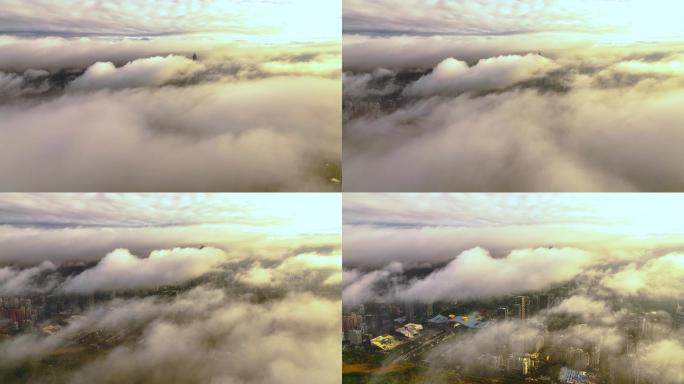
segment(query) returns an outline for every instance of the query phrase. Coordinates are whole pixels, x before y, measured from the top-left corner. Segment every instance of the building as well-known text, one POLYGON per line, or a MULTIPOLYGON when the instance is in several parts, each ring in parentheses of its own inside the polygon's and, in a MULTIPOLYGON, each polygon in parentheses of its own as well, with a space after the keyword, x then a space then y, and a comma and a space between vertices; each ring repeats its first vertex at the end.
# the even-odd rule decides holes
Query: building
POLYGON ((570 384, 580 384, 589 382, 586 372, 572 369, 563 366, 560 370, 558 379, 561 383, 570 384))
POLYGON ((410 302, 406 302, 404 308, 404 315, 407 321, 410 322, 414 322, 415 320, 415 305, 410 302))
POLYGON ((550 300, 549 295, 545 294, 541 294, 540 296, 539 294, 539 308, 540 310, 544 310, 549 308, 550 300))
POLYGON ((363 340, 363 335, 361 330, 350 330, 348 333, 348 337, 351 345, 357 346, 362 344, 363 340))
POLYGON ((374 338, 370 340, 370 344, 376 347, 383 351, 387 351, 391 350, 402 344, 397 339, 390 335, 383 335, 374 338))
POLYGON ((427 320, 428 325, 439 326, 443 326, 448 324, 450 319, 446 316, 439 314, 437 314, 437 315, 427 320))
POLYGON ((356 329, 361 329, 361 326, 363 322, 363 318, 359 315, 355 313, 351 313, 351 314, 343 316, 343 331, 346 332, 356 329))
POLYGON ((529 309, 529 297, 527 296, 519 296, 517 297, 516 298, 516 304, 519 305, 517 314, 519 319, 524 321, 527 317, 529 309))
POLYGON ((422 330, 423 330, 423 326, 420 324, 409 323, 405 325, 396 329, 395 331, 400 334, 407 338, 411 339, 419 335, 422 330))
POLYGON ((509 315, 509 311, 507 307, 498 307, 496 311, 496 318, 502 320, 508 320, 509 315))
POLYGON ((563 356, 566 363, 571 367, 578 370, 586 369, 591 362, 591 357, 589 353, 583 349, 571 347, 564 351, 563 356))
POLYGON ((675 324, 679 327, 684 327, 684 305, 683 307, 681 303, 678 303, 675 311, 674 318, 675 324))

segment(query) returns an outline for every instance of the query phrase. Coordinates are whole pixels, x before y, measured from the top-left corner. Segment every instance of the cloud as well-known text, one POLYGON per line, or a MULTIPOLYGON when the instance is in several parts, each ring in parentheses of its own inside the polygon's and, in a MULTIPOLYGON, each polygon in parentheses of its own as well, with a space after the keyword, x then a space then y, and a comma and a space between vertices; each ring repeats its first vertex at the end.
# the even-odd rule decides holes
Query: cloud
POLYGON ((615 324, 617 320, 616 316, 606 302, 582 295, 574 295, 566 299, 556 306, 548 310, 548 314, 567 314, 580 317, 584 323, 607 325, 611 325, 615 324))
POLYGON ((399 299, 411 301, 432 302, 442 300, 449 300, 497 297, 542 289, 558 283, 569 281, 579 274, 591 260, 591 255, 581 250, 564 248, 558 249, 548 249, 542 248, 513 251, 504 258, 495 259, 484 249, 476 248, 462 253, 443 268, 432 272, 429 276, 415 281, 396 295, 399 299))
POLYGON ((608 275, 602 279, 602 285, 620 295, 645 297, 653 299, 667 299, 679 297, 684 293, 684 255, 680 254, 669 254, 663 256, 651 259, 640 265, 632 263, 608 275))
POLYGON ((668 191, 681 189, 679 174, 680 152, 671 144, 680 140, 681 132, 677 129, 682 113, 675 107, 682 96, 679 78, 654 81, 646 78, 627 88, 602 87, 589 76, 577 75, 569 89, 551 78, 532 87, 524 86, 475 97, 469 94, 443 98, 422 98, 379 114, 370 109, 366 114, 362 112, 345 122, 344 151, 345 187, 346 191, 537 191, 668 191), (657 130, 643 128, 657 126, 657 130))
POLYGON ((432 349, 427 356, 426 360, 430 362, 429 370, 439 369, 443 367, 462 366, 468 371, 473 370, 491 371, 497 368, 486 359, 487 355, 491 356, 502 355, 507 356, 512 353, 521 354, 538 351, 537 345, 544 345, 545 341, 543 329, 538 322, 531 320, 526 322, 510 321, 499 322, 480 330, 459 334, 455 338, 432 349), (469 351, 467 354, 462 351, 469 351))
POLYGON ((83 91, 105 89, 119 89, 149 86, 160 86, 173 80, 181 80, 190 78, 199 72, 206 69, 202 64, 182 56, 170 55, 166 57, 153 57, 135 60, 126 64, 122 67, 116 68, 112 62, 99 62, 92 65, 80 76, 69 84, 69 90, 83 91))
POLYGON ((326 42, 266 45, 209 36, 143 40, 96 38, 73 39, 56 37, 26 38, 3 36, 0 40, 0 111, 2 117, 0 140, 29 145, 30 151, 3 151, 5 161, 24 164, 28 172, 43 170, 42 176, 29 178, 8 168, 0 170, 9 182, 2 185, 5 190, 59 191, 300 191, 336 191, 341 185, 331 179, 340 179, 341 137, 339 122, 341 51, 338 43, 326 42), (200 58, 196 61, 189 59, 195 52, 200 58), (299 91, 295 96, 289 91, 296 86, 299 91), (51 158, 49 165, 39 159, 51 158), (30 185, 40 180, 43 186, 30 185))
POLYGON ((62 288, 67 293, 89 293, 110 290, 145 289, 178 284, 200 276, 212 270, 220 264, 226 261, 226 254, 219 249, 206 247, 201 249, 193 248, 178 248, 154 251, 146 258, 139 258, 132 254, 126 249, 118 249, 110 253, 100 260, 97 265, 68 280, 62 288))
POLYGON ((10 102, 14 98, 37 95, 47 92, 51 88, 45 78, 50 74, 46 71, 40 70, 27 69, 23 74, 7 73, 0 71, 0 102, 7 98, 10 102))
POLYGON ((138 88, 111 93, 102 91, 92 94, 67 95, 30 107, 0 107, 6 117, 0 124, 0 141, 14 143, 25 150, 4 150, 0 156, 1 164, 23 163, 23 173, 17 173, 15 167, 0 166, 0 174, 7 182, 2 184, 5 190, 26 190, 175 191, 334 190, 340 187, 329 182, 340 159, 339 104, 339 88, 334 80, 314 78, 274 78, 262 80, 232 83, 210 83, 184 88, 173 87, 156 89, 138 88), (300 91, 295 96, 290 91, 295 85, 300 91), (50 157, 49 166, 40 159, 50 157))
POLYGON ((10 267, 6 267, 0 268, 0 295, 7 296, 19 296, 44 293, 48 292, 56 286, 57 281, 46 275, 55 270, 56 266, 47 260, 37 266, 23 269, 17 269, 10 267))
POLYGON ((248 4, 243 2, 229 3, 219 0, 194 1, 186 0, 162 4, 152 0, 143 0, 132 3, 105 5, 98 3, 85 3, 73 0, 62 0, 55 2, 40 0, 29 1, 7 0, 0 5, 2 33, 30 36, 56 36, 79 37, 86 36, 112 38, 153 38, 162 39, 172 37, 188 39, 197 35, 224 38, 275 41, 306 41, 335 38, 339 36, 340 27, 339 7, 321 6, 317 1, 280 1, 276 2, 259 0, 248 4), (302 21, 296 17, 303 14, 312 21, 307 26, 299 22, 287 23, 288 19, 302 21))
POLYGON ((523 56, 515 55, 499 56, 481 60, 470 68, 467 63, 453 58, 448 58, 437 65, 431 73, 422 77, 418 80, 404 88, 404 94, 411 96, 429 96, 434 94, 476 91, 502 88, 523 80, 542 75, 557 67, 551 60, 539 55, 528 54, 523 56))
POLYGON ((115 349, 104 358, 87 365, 74 375, 73 383, 86 383, 98 378, 107 377, 113 382, 138 379, 153 383, 162 383, 171 380, 192 383, 209 382, 231 382, 237 380, 245 383, 260 382, 287 383, 296 380, 303 383, 336 382, 341 376, 338 354, 337 322, 329 319, 341 316, 335 302, 313 297, 309 295, 287 297, 279 302, 263 305, 252 305, 244 303, 235 303, 223 309, 218 309, 188 325, 162 321, 149 325, 139 343, 132 347, 123 346, 115 349), (291 309, 296 309, 301 315, 294 314, 291 309))
POLYGON ((529 1, 514 3, 503 3, 491 1, 465 2, 433 2, 422 0, 410 0, 399 4, 385 0, 371 2, 360 0, 351 0, 343 3, 344 33, 357 33, 375 35, 398 34, 442 34, 465 35, 498 35, 556 31, 590 31, 595 28, 589 22, 591 8, 576 3, 570 4, 566 1, 558 1, 551 3, 541 3, 529 1))
POLYGON ((676 383, 684 381, 684 346, 681 342, 673 340, 661 340, 646 347, 644 352, 638 356, 638 360, 639 366, 645 370, 644 375, 659 382, 668 383, 676 383))
POLYGON ((312 286, 329 285, 336 285, 341 283, 340 271, 342 264, 342 259, 341 255, 320 255, 313 253, 306 253, 286 258, 281 262, 275 266, 269 267, 264 267, 261 262, 256 262, 246 270, 240 272, 237 276, 237 280, 245 284, 258 287, 266 287, 291 286, 307 283, 312 286))
POLYGON ((393 292, 381 292, 378 288, 378 284, 383 283, 393 283, 391 279, 393 275, 399 274, 403 271, 403 267, 399 262, 394 262, 380 269, 365 273, 355 270, 345 270, 343 276, 343 281, 342 302, 346 305, 353 305, 373 301, 379 302, 389 299, 393 292))
POLYGON ((350 28, 344 42, 344 136, 345 192, 404 192, 452 191, 457 192, 496 191, 503 192, 558 191, 681 191, 679 169, 673 165, 681 162, 678 151, 670 144, 681 140, 677 127, 683 116, 675 106, 682 100, 682 36, 673 36, 675 21, 668 17, 659 31, 670 37, 656 37, 654 29, 638 23, 640 14, 666 11, 631 1, 621 17, 605 18, 605 12, 564 2, 544 5, 519 3, 534 17, 569 9, 574 12, 554 17, 536 26, 527 24, 528 18, 508 18, 521 10, 514 7, 494 22, 478 9, 499 8, 494 2, 452 4, 422 3, 424 12, 412 13, 406 8, 381 1, 369 6, 375 13, 361 7, 360 1, 345 5, 345 20, 369 22, 370 30, 350 28), (396 74, 380 82, 369 81, 374 70, 388 68, 396 74), (399 88, 388 94, 375 94, 389 83, 399 88), (596 19, 586 20, 587 13, 596 19))
POLYGON ((144 381, 150 383, 164 383, 170 380, 191 383, 214 382, 230 382, 255 383, 259 382, 286 383, 296 379, 304 383, 337 382, 341 377, 339 362, 339 321, 341 317, 339 301, 322 298, 309 293, 288 294, 284 297, 257 304, 240 300, 219 290, 199 287, 178 296, 172 300, 152 297, 141 299, 120 300, 95 308, 59 331, 49 336, 24 335, 0 343, 3 364, 15 364, 27 358, 39 358, 62 346, 69 344, 74 337, 97 330, 104 333, 141 328, 140 337, 100 353, 66 373, 65 380, 76 383, 84 383, 93 381, 120 382, 144 381))
POLYGON ((344 33, 374 36, 412 35, 453 36, 457 37, 478 36, 492 38, 503 36, 530 36, 543 35, 555 37, 557 41, 585 39, 600 39, 619 42, 644 42, 681 39, 681 32, 677 29, 678 19, 664 6, 659 7, 642 0, 620 2, 620 13, 615 12, 615 2, 601 1, 592 4, 567 0, 560 0, 541 2, 530 0, 503 2, 484 0, 472 2, 409 0, 399 4, 389 0, 366 1, 362 0, 350 0, 345 2, 343 7, 344 33), (655 25, 646 20, 658 19, 661 24, 655 25))
POLYGON ((343 86, 343 95, 351 97, 384 96, 402 89, 392 81, 387 82, 380 88, 370 86, 372 82, 387 80, 391 80, 395 73, 389 69, 379 68, 370 73, 358 74, 344 73, 342 78, 343 86))
POLYGON ((9 265, 28 267, 37 265, 47 260, 57 265, 98 261, 106 254, 117 248, 126 248, 136 255, 146 255, 155 250, 201 246, 218 248, 226 251, 232 260, 254 259, 280 261, 286 257, 308 252, 315 252, 323 256, 340 252, 341 199, 337 194, 123 194, 107 193, 102 194, 4 194, 0 198, 0 266, 9 265))

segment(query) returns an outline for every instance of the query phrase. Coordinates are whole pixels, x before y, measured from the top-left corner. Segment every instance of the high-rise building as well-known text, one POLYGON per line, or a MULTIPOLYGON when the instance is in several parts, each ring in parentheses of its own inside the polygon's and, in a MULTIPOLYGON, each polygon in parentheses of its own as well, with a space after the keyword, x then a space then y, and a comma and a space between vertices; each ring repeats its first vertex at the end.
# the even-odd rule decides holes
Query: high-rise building
POLYGON ((507 307, 498 307, 496 311, 496 317, 499 319, 504 320, 508 320, 509 312, 507 307))
POLYGON ((346 332, 353 329, 360 329, 361 326, 363 321, 362 322, 362 317, 355 313, 351 313, 351 314, 343 316, 343 324, 342 322, 343 327, 343 331, 346 332))
POLYGON ((520 320, 525 320, 527 317, 529 305, 529 297, 527 296, 519 296, 516 298, 517 302, 516 304, 519 304, 518 312, 518 316, 520 320))
POLYGON ((414 322, 415 320, 415 308, 414 304, 410 302, 405 302, 404 312, 407 322, 414 322))
POLYGON ((684 305, 683 307, 681 303, 678 303, 675 310, 674 319, 675 324, 680 327, 684 327, 684 305))
POLYGON ((541 294, 540 296, 539 294, 539 309, 542 310, 548 309, 549 307, 550 300, 549 295, 545 294, 541 294))
POLYGON ((361 345, 363 340, 363 335, 362 331, 358 330, 350 330, 348 333, 348 337, 351 345, 361 345))

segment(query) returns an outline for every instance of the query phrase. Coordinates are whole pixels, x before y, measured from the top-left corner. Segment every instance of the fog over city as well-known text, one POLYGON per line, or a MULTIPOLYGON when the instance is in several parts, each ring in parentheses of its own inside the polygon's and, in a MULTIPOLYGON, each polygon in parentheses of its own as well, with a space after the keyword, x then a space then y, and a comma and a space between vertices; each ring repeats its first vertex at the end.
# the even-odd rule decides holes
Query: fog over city
POLYGON ((684 35, 680 26, 680 4, 673 1, 514 1, 434 1, 416 0, 400 2, 351 0, 344 3, 343 118, 345 190, 362 192, 377 191, 457 191, 676 191, 682 189, 681 127, 684 117, 679 106, 684 98, 684 35))
POLYGON ((0 140, 5 145, 0 153, 0 174, 3 191, 324 191, 339 190, 341 145, 340 120, 340 17, 333 8, 314 1, 272 1, 236 2, 187 0, 172 2, 145 1, 109 3, 73 1, 9 1, 0 3, 0 140))
POLYGON ((572 374, 583 377, 584 383, 678 383, 684 380, 684 243, 676 218, 682 213, 682 196, 662 194, 645 195, 559 194, 353 194, 344 197, 344 246, 343 298, 346 337, 350 344, 343 371, 350 382, 496 382, 543 382, 572 374), (420 324, 423 334, 398 337, 392 329, 420 324), (377 340, 389 331, 393 345, 377 340), (387 351, 373 352, 376 344, 387 351), (361 331, 362 339, 354 338, 361 331))
POLYGON ((135 382, 156 383, 241 383, 340 382, 339 346, 341 265, 339 196, 309 195, 191 194, 135 195, 123 194, 10 194, 0 197, 0 382, 107 383, 135 382))

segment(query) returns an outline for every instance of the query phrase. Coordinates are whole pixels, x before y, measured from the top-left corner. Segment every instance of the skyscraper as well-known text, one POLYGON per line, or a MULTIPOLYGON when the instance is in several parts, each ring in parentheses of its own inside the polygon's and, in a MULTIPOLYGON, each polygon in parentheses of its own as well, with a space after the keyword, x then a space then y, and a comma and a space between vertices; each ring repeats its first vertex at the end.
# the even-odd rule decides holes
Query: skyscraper
POLYGON ((518 314, 519 319, 524 320, 526 319, 529 305, 529 297, 527 296, 520 296, 516 297, 517 301, 516 305, 517 303, 518 305, 519 303, 518 314))

